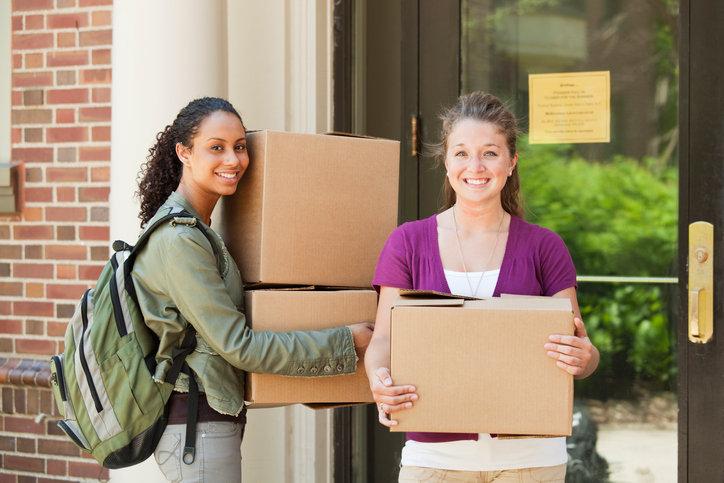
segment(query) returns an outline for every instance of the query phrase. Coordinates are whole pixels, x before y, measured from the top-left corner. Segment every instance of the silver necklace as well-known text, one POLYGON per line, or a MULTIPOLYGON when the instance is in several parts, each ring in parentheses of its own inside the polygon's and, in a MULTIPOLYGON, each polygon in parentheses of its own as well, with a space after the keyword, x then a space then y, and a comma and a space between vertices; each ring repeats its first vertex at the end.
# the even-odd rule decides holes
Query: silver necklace
POLYGON ((490 261, 491 260, 497 244, 502 228, 503 221, 505 217, 505 212, 503 213, 493 247, 477 285, 475 291, 473 292, 470 280, 464 261, 458 234, 455 213, 455 205, 453 205, 452 212, 453 216, 454 228, 461 261, 470 290, 473 297, 477 297, 477 293, 490 261))

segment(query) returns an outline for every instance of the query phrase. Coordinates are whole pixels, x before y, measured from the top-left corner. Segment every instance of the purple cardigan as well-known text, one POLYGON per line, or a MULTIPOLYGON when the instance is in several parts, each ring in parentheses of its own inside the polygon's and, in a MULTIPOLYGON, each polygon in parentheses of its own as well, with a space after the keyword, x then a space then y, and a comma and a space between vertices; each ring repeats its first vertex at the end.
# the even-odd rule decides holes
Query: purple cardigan
MULTIPOLYGON (((503 293, 521 295, 551 296, 567 288, 577 287, 575 267, 563 240, 554 232, 511 216, 511 220, 506 248, 496 287, 493 296, 498 297, 503 293)), ((379 294, 380 286, 436 291, 444 293, 450 293, 443 269, 438 242, 436 214, 429 218, 400 225, 389 237, 380 255, 372 285, 379 294)), ((409 432, 408 439, 424 442, 442 442, 462 440, 478 440, 478 434, 454 433, 439 433, 409 432)))

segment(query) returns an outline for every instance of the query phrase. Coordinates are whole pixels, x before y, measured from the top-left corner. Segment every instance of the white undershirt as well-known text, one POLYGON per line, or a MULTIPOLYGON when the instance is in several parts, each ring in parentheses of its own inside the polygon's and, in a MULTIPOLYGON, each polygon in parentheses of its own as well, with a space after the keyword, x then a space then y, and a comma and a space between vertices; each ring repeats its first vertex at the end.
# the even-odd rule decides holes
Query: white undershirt
MULTIPOLYGON (((456 441, 440 443, 425 443, 408 440, 403 448, 401 462, 402 466, 416 466, 463 471, 489 471, 554 466, 567 463, 567 454, 565 438, 537 438, 504 440, 493 438, 488 434, 479 434, 478 441, 456 441)), ((482 272, 470 272, 467 279, 464 272, 443 271, 452 294, 470 296, 480 281, 476 297, 489 297, 493 295, 500 270, 486 271, 481 281, 482 272)), ((481 397, 496 397, 493 393, 481 397)))

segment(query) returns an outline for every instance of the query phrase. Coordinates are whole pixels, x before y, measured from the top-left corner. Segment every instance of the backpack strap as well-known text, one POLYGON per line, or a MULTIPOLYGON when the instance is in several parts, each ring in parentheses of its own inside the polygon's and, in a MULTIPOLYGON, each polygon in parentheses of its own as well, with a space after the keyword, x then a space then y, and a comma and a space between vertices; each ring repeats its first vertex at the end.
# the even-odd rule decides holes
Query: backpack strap
MULTIPOLYGON (((186 432, 185 444, 182 458, 185 464, 189 465, 193 463, 195 459, 196 419, 197 418, 199 394, 198 385, 193 377, 193 373, 185 360, 187 355, 194 351, 196 343, 194 327, 189 324, 183 341, 181 347, 172 351, 173 364, 166 377, 166 382, 174 385, 177 378, 180 372, 187 374, 189 378, 189 396, 188 400, 186 432)), ((168 405, 165 411, 168 412, 168 405)))

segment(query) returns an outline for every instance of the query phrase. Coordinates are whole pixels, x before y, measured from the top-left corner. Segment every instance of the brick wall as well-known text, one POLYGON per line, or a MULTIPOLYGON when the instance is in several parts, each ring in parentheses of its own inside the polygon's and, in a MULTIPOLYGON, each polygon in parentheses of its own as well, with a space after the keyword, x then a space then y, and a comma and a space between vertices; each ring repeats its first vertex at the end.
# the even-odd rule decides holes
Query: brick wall
POLYGON ((94 282, 109 255, 109 220, 110 162, 112 0, 12 0, 12 158, 26 163, 26 209, 20 217, 0 218, 0 423, 0 483, 19 483, 107 479, 109 473, 83 454, 56 427, 57 412, 48 385, 46 360, 61 350, 66 325, 82 292, 94 282))

